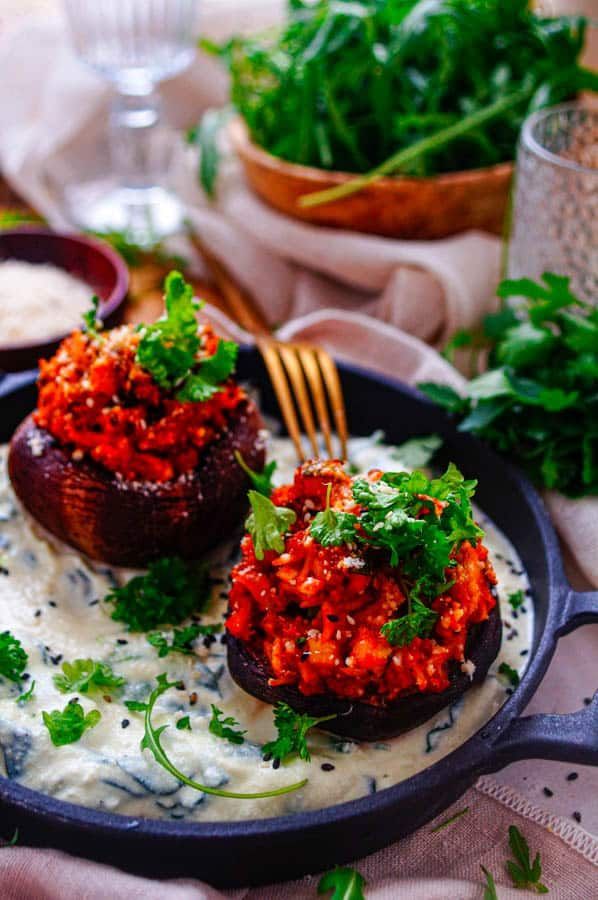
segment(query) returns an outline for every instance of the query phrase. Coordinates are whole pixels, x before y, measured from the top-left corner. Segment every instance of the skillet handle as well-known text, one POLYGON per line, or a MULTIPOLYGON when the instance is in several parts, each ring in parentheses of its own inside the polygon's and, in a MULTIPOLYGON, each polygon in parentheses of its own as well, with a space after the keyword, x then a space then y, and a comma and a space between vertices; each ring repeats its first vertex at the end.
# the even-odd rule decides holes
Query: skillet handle
POLYGON ((562 616, 557 631, 559 637, 567 634, 581 626, 595 622, 598 622, 598 591, 582 592, 577 592, 571 589, 564 600, 562 616))

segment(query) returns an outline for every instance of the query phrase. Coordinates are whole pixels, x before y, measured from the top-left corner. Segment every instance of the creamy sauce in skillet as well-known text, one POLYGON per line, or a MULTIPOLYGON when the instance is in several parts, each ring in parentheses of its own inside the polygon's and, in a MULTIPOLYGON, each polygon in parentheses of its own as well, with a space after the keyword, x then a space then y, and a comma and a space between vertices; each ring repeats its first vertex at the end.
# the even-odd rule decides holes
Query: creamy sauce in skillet
MULTIPOLYGON (((484 684, 469 691, 461 700, 411 732, 383 743, 359 744, 314 731, 309 741, 313 762, 294 761, 275 770, 261 759, 260 746, 275 735, 271 707, 245 694, 227 674, 225 646, 218 639, 208 648, 199 641, 197 657, 171 654, 161 660, 142 634, 132 634, 110 618, 111 606, 102 600, 115 582, 121 583, 130 574, 91 565, 66 548, 52 545, 19 510, 6 475, 6 449, 0 449, 0 552, 9 574, 0 575, 0 632, 7 629, 20 640, 29 656, 29 679, 20 688, 0 678, 0 773, 31 788, 72 803, 135 816, 193 821, 259 818, 327 806, 379 791, 423 770, 459 746, 494 714, 506 699, 509 688, 496 674, 501 661, 523 672, 533 632, 533 611, 528 581, 514 548, 483 514, 477 513, 498 576, 504 628, 502 649, 484 684), (41 710, 62 709, 73 695, 59 693, 52 681, 62 662, 89 657, 109 663, 127 682, 124 691, 110 702, 78 695, 85 712, 98 707, 103 718, 76 743, 54 748, 42 722, 41 710), (172 689, 157 702, 153 725, 171 724, 163 739, 164 747, 180 770, 206 784, 246 792, 271 790, 307 777, 310 782, 298 792, 269 799, 240 801, 208 796, 179 785, 139 746, 143 733, 143 715, 126 709, 124 699, 145 700, 161 671, 184 682, 185 690, 172 689), (243 746, 233 745, 208 733, 211 703, 235 717, 248 732, 243 746), (514 616, 506 597, 518 588, 528 592, 523 608, 514 616), (32 682, 37 682, 32 701, 19 704, 15 700, 32 682), (187 714, 193 731, 175 730, 175 721, 187 714)), ((236 557, 236 542, 214 554, 212 600, 201 620, 203 624, 222 622, 226 608, 229 569, 236 557)), ((359 470, 403 468, 395 450, 373 438, 351 440, 350 459, 359 470)), ((291 480, 295 464, 292 446, 287 439, 272 439, 271 456, 279 461, 278 482, 291 480)))

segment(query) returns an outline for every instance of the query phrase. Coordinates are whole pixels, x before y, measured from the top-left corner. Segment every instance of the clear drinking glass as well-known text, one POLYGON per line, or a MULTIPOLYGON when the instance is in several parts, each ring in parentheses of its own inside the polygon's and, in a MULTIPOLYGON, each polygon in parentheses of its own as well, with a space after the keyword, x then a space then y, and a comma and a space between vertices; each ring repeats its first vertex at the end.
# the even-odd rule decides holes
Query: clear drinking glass
POLYGON ((160 99, 155 92, 157 83, 178 73, 190 66, 195 50, 198 0, 64 0, 74 48, 82 60, 116 88, 109 123, 111 171, 108 175, 70 188, 68 201, 72 214, 84 227, 97 231, 117 231, 125 233, 135 243, 148 246, 178 229, 182 220, 182 204, 168 186, 168 174, 172 150, 172 136, 164 129, 160 116, 160 99))
POLYGON ((573 290, 586 301, 598 303, 598 109, 570 103, 543 110, 531 115, 524 124, 518 149, 512 234, 509 249, 509 276, 515 278, 526 276, 537 279, 545 270, 571 276, 573 290))

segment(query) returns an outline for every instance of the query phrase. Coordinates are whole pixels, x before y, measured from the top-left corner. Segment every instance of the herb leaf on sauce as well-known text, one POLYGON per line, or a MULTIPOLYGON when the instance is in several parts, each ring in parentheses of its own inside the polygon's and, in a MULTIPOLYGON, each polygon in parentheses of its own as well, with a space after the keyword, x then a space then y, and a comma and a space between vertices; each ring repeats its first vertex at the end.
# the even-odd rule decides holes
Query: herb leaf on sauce
POLYGON ((151 645, 158 651, 158 655, 161 659, 171 653, 177 652, 182 654, 189 655, 193 653, 193 644, 199 636, 210 636, 215 634, 222 630, 221 623, 206 625, 194 623, 179 629, 177 628, 173 629, 171 642, 169 643, 167 636, 159 632, 155 632, 147 635, 147 641, 151 645))
POLYGON ((525 601, 525 595, 523 590, 521 589, 516 591, 509 594, 507 598, 508 602, 513 610, 515 611, 519 610, 525 601))
POLYGON ((284 552, 284 536, 290 527, 296 520, 296 515, 293 510, 283 507, 276 507, 265 495, 253 490, 249 490, 248 497, 252 508, 252 512, 246 522, 246 528, 253 540, 256 558, 260 560, 264 558, 264 552, 271 550, 280 553, 284 552))
POLYGON ((240 452, 237 449, 234 453, 236 461, 249 478, 254 489, 259 493, 269 498, 273 488, 272 479, 277 467, 277 462, 273 460, 266 464, 260 473, 256 472, 248 466, 240 452))
POLYGON ((117 676, 109 665, 103 662, 87 658, 89 659, 77 659, 70 663, 65 661, 62 665, 62 674, 56 674, 53 678, 54 685, 61 693, 90 693, 97 690, 103 694, 109 694, 118 690, 125 685, 125 677, 117 676))
POLYGON ((365 900, 363 890, 366 884, 365 878, 355 869, 348 867, 338 867, 324 874, 318 884, 317 890, 319 895, 333 892, 330 900, 365 900))
POLYGON ((187 730, 191 731, 190 717, 187 715, 177 720, 175 728, 178 730, 187 730))
POLYGON ((23 693, 17 698, 16 702, 19 704, 25 704, 33 699, 36 685, 36 681, 32 680, 28 690, 23 693))
POLYGON ((8 630, 0 633, 0 676, 4 677, 13 682, 19 683, 27 665, 28 657, 20 642, 8 630))
POLYGON ((244 736, 247 732, 244 730, 237 730, 240 726, 238 721, 232 716, 223 717, 223 711, 219 709, 213 704, 211 704, 212 715, 209 724, 209 730, 211 734, 224 739, 233 744, 239 745, 244 743, 244 736))
POLYGON ((506 864, 507 869, 515 888, 526 889, 539 894, 544 894, 549 892, 548 888, 540 881, 542 870, 539 852, 531 863, 529 847, 525 838, 516 826, 512 825, 509 829, 509 844, 514 860, 508 860, 506 864))
POLYGON ((278 733, 276 739, 263 745, 262 750, 264 759, 273 759, 282 762, 295 755, 307 762, 312 759, 307 745, 307 734, 309 730, 323 722, 336 718, 335 714, 317 718, 295 712, 289 705, 283 702, 278 702, 274 709, 274 723, 278 733))
POLYGON ((51 712, 42 711, 43 722, 48 730, 52 743, 56 746, 61 746, 76 742, 80 739, 85 731, 96 726, 101 718, 101 714, 96 708, 85 714, 83 707, 74 698, 65 707, 63 711, 55 710, 51 712))
POLYGON ((201 609, 209 597, 209 570, 206 564, 193 564, 176 557, 165 557, 149 564, 147 574, 132 577, 124 586, 112 589, 107 596, 106 601, 116 604, 111 618, 126 623, 131 631, 148 631, 161 625, 170 624, 177 624, 189 616, 193 611, 201 609))
POLYGON ((160 696, 170 689, 177 686, 179 682, 169 682, 166 674, 162 674, 157 677, 157 685, 151 693, 147 703, 144 707, 144 721, 145 731, 140 748, 149 750, 156 762, 176 779, 186 785, 204 793, 225 798, 238 799, 258 799, 282 795, 299 789, 307 783, 307 779, 274 790, 255 793, 244 793, 228 791, 204 785, 188 777, 177 768, 167 755, 161 743, 161 736, 169 725, 162 725, 155 729, 151 720, 155 705, 160 696))
POLYGON ((326 508, 315 516, 310 527, 310 532, 314 539, 324 547, 340 546, 356 540, 355 528, 359 518, 353 514, 335 510, 330 507, 330 499, 332 486, 330 482, 327 487, 326 508))
POLYGON ((520 682, 520 677, 517 671, 508 664, 506 662, 502 662, 499 666, 498 670, 498 674, 506 679, 513 687, 517 687, 520 682))

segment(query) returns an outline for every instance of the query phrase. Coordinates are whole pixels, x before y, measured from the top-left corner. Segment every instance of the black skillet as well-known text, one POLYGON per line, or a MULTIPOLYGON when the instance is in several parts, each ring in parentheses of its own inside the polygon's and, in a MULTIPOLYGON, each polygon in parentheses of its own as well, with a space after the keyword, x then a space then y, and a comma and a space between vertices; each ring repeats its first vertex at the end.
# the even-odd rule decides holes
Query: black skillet
MULTIPOLYGON (((598 593, 575 593, 565 579, 556 537, 539 498, 524 478, 503 460, 470 436, 458 433, 444 415, 414 391, 397 382, 344 365, 340 367, 352 434, 365 435, 382 428, 389 442, 400 442, 416 434, 440 433, 445 440, 438 463, 454 460, 467 476, 480 479, 476 501, 510 539, 519 552, 531 580, 535 605, 535 635, 527 669, 514 693, 485 727, 452 753, 414 777, 374 795, 322 810, 257 821, 189 823, 134 819, 67 804, 0 777, 0 833, 10 836, 18 826, 22 844, 55 847, 150 876, 196 876, 213 884, 230 887, 286 880, 362 857, 416 830, 456 800, 481 774, 493 772, 515 761, 528 758, 554 759, 580 764, 598 764, 598 693, 590 706, 572 714, 519 717, 542 679, 560 636, 598 619, 598 593)), ((18 423, 35 405, 32 373, 6 378, 0 386, 1 440, 7 440, 18 423)), ((260 389, 264 412, 274 414, 277 408, 261 361, 255 351, 241 351, 238 372, 260 389)))

